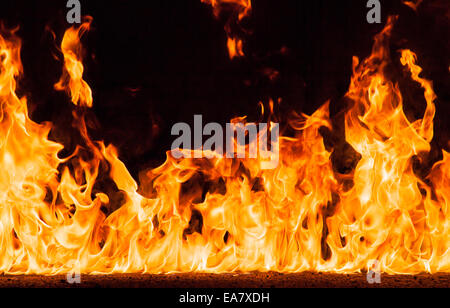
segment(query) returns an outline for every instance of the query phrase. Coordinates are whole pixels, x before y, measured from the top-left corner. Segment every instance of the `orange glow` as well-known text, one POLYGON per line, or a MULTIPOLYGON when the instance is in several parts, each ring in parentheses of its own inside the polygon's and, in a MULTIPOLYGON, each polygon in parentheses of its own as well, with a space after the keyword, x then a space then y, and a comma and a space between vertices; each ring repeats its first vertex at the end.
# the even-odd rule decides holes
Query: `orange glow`
POLYGON ((414 10, 417 11, 417 10, 419 6, 423 1, 424 0, 416 0, 414 1, 403 1, 403 5, 404 4, 408 6, 414 10))
POLYGON ((76 105, 91 107, 93 102, 92 96, 92 92, 88 84, 83 79, 84 68, 82 62, 82 47, 80 43, 80 38, 85 32, 89 30, 92 19, 93 18, 87 17, 87 22, 84 22, 80 27, 76 28, 74 27, 67 30, 62 41, 61 50, 64 56, 64 63, 63 74, 59 82, 55 86, 55 90, 66 91, 71 94, 72 102, 76 105))
MULTIPOLYGON (((251 4, 251 0, 201 0, 202 3, 206 3, 212 6, 215 17, 219 18, 222 11, 231 11, 231 17, 229 17, 225 25, 225 30, 228 37, 227 44, 230 59, 237 57, 242 57, 245 55, 243 51, 243 40, 234 34, 233 27, 233 23, 239 25, 242 20, 250 14, 252 8, 251 4)), ((242 27, 238 27, 242 31, 243 31, 242 27)))
MULTIPOLYGON (((64 147, 48 139, 51 123, 38 124, 29 119, 26 99, 16 96, 16 81, 22 71, 19 40, 13 31, 0 35, 0 132, 0 164, 3 171, 0 176, 0 272, 12 274, 42 274, 51 275, 76 271, 81 273, 100 274, 116 273, 231 272, 267 271, 290 272, 313 271, 352 273, 365 270, 371 260, 378 260, 383 272, 404 274, 450 272, 450 154, 444 151, 443 160, 435 164, 426 178, 422 179, 413 172, 413 158, 430 151, 436 98, 431 82, 421 77, 416 55, 410 50, 401 50, 400 61, 413 80, 423 88, 427 106, 423 118, 412 122, 404 115, 402 95, 398 86, 383 71, 391 60, 388 43, 395 19, 390 18, 384 30, 376 36, 372 54, 364 61, 354 58, 353 75, 347 97, 353 104, 345 116, 345 139, 360 156, 353 171, 348 175, 337 174, 331 161, 332 152, 326 147, 320 129, 324 127, 333 130, 327 102, 311 116, 300 114, 289 123, 296 133, 294 137, 281 137, 280 142, 280 161, 275 169, 264 168, 260 159, 228 159, 218 155, 208 159, 174 159, 168 151, 167 161, 158 168, 143 172, 139 186, 120 159, 116 148, 89 139, 81 107, 92 106, 92 91, 84 80, 80 38, 89 27, 90 21, 67 30, 62 42, 64 61, 63 76, 55 88, 67 91, 73 103, 81 110, 74 113, 77 126, 85 143, 68 159, 59 159, 58 154, 64 147), (117 195, 93 187, 100 176, 109 177, 117 188, 117 195), (89 160, 78 154, 84 151, 93 154, 89 160), (119 208, 108 216, 102 209, 109 208, 119 208)), ((246 121, 244 116, 234 121, 246 121)))
POLYGON ((242 51, 243 45, 242 40, 238 40, 230 38, 228 38, 228 42, 227 44, 229 52, 230 59, 232 59, 236 57, 243 57, 244 55, 243 49, 242 51))

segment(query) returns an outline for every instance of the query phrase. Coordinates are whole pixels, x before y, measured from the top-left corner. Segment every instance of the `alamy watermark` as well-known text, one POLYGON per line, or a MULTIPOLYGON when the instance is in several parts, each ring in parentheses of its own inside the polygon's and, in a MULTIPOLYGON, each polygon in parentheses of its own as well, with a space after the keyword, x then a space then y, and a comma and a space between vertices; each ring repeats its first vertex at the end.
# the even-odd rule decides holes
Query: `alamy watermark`
POLYGON ((71 284, 81 284, 81 273, 79 272, 71 272, 73 273, 68 273, 66 277, 68 283, 71 284))
MULTIPOLYGON (((81 4, 79 0, 68 0, 66 6, 69 10, 66 17, 68 24, 81 23, 81 4)), ((366 16, 367 22, 371 24, 376 23, 381 23, 381 5, 379 0, 368 0, 366 7, 370 9, 366 16)))
POLYGON ((371 24, 376 23, 381 23, 381 5, 379 1, 380 0, 369 0, 367 3, 367 8, 371 8, 370 9, 366 16, 367 22, 371 24))
POLYGON ((381 266, 379 261, 377 260, 372 260, 368 262, 367 282, 370 284, 380 284, 381 282, 381 266))
POLYGON ((81 4, 79 0, 68 0, 66 6, 69 10, 66 16, 66 19, 69 24, 76 24, 74 23, 80 24, 81 22, 81 4))
POLYGON ((173 143, 171 149, 172 156, 177 159, 182 158, 223 158, 260 159, 262 169, 274 169, 278 166, 280 149, 279 148, 279 124, 275 123, 230 123, 226 124, 225 129, 218 123, 208 123, 203 126, 203 117, 200 115, 194 115, 194 129, 192 130, 190 125, 186 123, 178 123, 173 126, 171 134, 178 137, 173 143), (210 136, 205 142, 202 138, 206 136, 210 136))

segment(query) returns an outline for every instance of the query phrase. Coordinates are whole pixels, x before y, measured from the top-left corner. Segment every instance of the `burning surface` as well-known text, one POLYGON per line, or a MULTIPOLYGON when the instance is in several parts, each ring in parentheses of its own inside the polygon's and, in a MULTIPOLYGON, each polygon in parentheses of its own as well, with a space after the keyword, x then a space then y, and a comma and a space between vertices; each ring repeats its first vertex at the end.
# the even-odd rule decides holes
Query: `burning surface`
MULTIPOLYGON (((169 154, 163 165, 146 173, 139 187, 119 158, 114 146, 91 140, 85 121, 85 110, 93 105, 91 89, 84 80, 80 37, 89 29, 90 19, 79 27, 68 29, 62 41, 61 50, 64 56, 63 76, 54 88, 66 91, 75 105, 74 119, 83 141, 73 155, 62 160, 58 155, 64 146, 48 139, 51 123, 39 124, 29 119, 26 99, 16 95, 17 79, 22 72, 20 57, 21 43, 13 31, 4 31, 0 37, 0 101, 1 105, 0 182, 0 272, 11 274, 59 274, 73 271, 92 274, 109 273, 238 272, 263 271, 290 272, 316 271, 350 273, 366 270, 371 260, 377 260, 383 272, 402 274, 450 272, 449 228, 450 176, 450 153, 444 152, 442 161, 436 163, 426 176, 418 176, 413 164, 429 151, 433 136, 434 102, 436 97, 431 82, 421 77, 416 55, 411 50, 401 50, 400 60, 413 80, 423 88, 427 106, 423 118, 411 122, 404 113, 402 95, 396 83, 384 72, 392 60, 387 44, 396 18, 390 18, 384 30, 376 36, 372 54, 362 62, 354 57, 354 71, 347 97, 352 103, 345 116, 345 139, 357 154, 352 166, 345 175, 335 170, 332 162, 333 148, 325 145, 322 129, 333 130, 327 103, 310 116, 302 115, 289 123, 296 136, 280 138, 280 162, 276 169, 266 170, 258 159, 229 159, 221 157, 206 159, 176 159, 169 154), (108 176, 116 191, 98 190, 99 174, 108 176)), ((239 18, 248 13, 250 2, 242 2, 239 18)))

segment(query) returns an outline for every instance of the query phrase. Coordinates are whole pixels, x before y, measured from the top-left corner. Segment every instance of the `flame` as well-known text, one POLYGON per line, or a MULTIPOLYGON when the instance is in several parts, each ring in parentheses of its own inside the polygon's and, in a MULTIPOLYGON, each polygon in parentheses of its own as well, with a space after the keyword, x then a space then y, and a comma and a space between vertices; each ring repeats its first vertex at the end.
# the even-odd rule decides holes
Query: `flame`
POLYGON ((33 122, 28 116, 27 102, 25 98, 19 98, 15 92, 17 84, 16 80, 22 72, 22 66, 20 58, 21 41, 15 35, 16 29, 0 36, 0 129, 1 133, 0 152, 0 163, 4 171, 0 177, 1 196, 0 217, 0 272, 19 272, 28 273, 41 271, 42 263, 50 264, 57 253, 54 234, 59 231, 50 228, 52 224, 61 220, 62 216, 56 217, 55 212, 63 213, 55 205, 46 202, 47 194, 55 193, 58 189, 57 168, 61 161, 56 154, 64 147, 47 139, 51 127, 49 123, 41 125, 33 122))
POLYGON ((250 15, 252 7, 251 0, 201 0, 201 2, 212 6, 215 17, 219 18, 222 12, 223 11, 231 8, 232 13, 225 25, 225 31, 228 37, 227 44, 230 59, 238 57, 244 57, 245 55, 243 49, 243 39, 238 37, 240 36, 235 34, 233 28, 235 22, 241 31, 243 31, 242 27, 239 26, 243 19, 250 15))
POLYGON ((87 21, 82 23, 80 27, 72 27, 66 31, 61 44, 61 51, 64 56, 64 62, 63 75, 57 84, 55 84, 55 90, 66 91, 71 94, 72 102, 76 105, 91 107, 93 103, 92 92, 88 84, 83 79, 84 68, 82 62, 82 46, 80 42, 80 38, 85 32, 89 30, 92 21, 92 17, 86 17, 87 21))
MULTIPOLYGON (((425 178, 415 175, 413 159, 429 152, 433 134, 434 102, 436 98, 431 82, 421 77, 416 55, 411 51, 402 49, 400 61, 413 80, 423 88, 427 106, 423 118, 410 122, 404 114, 400 88, 388 78, 385 71, 391 60, 387 44, 396 18, 390 18, 384 30, 376 36, 372 54, 364 61, 354 58, 354 71, 347 97, 353 104, 345 115, 345 139, 359 156, 352 171, 344 175, 334 170, 331 158, 334 151, 324 145, 321 129, 333 130, 327 102, 312 115, 299 114, 289 123, 296 136, 279 138, 280 158, 276 168, 265 168, 262 159, 230 159, 215 155, 200 159, 174 158, 169 151, 165 164, 157 168, 143 172, 139 186, 120 159, 116 148, 90 139, 84 120, 85 107, 92 106, 92 91, 84 80, 80 38, 89 28, 90 20, 65 32, 61 48, 64 58, 63 76, 55 88, 67 91, 75 105, 74 118, 84 143, 69 158, 61 159, 57 155, 64 147, 48 139, 51 123, 38 124, 29 119, 26 99, 16 96, 16 81, 22 71, 19 40, 12 30, 0 36, 0 132, 0 162, 3 171, 0 177, 0 272, 14 274, 55 274, 73 272, 96 274, 120 273, 227 272, 272 271, 284 272, 317 271, 351 273, 366 270, 372 260, 378 260, 383 273, 450 272, 450 238, 448 205, 450 201, 450 154, 444 151, 442 161, 436 163, 425 178), (96 183, 106 176, 115 184, 104 192, 96 183)), ((243 123, 246 118, 238 118, 234 122, 243 123)))
MULTIPOLYGON (((413 80, 417 82, 424 88, 427 107, 423 118, 411 123, 406 117, 403 111, 403 100, 398 86, 387 79, 384 71, 390 59, 387 43, 393 27, 394 18, 390 18, 386 27, 375 39, 372 55, 359 65, 358 60, 354 59, 354 74, 348 95, 355 103, 353 107, 346 115, 346 140, 362 157, 353 174, 354 187, 344 195, 341 201, 342 211, 330 219, 331 228, 346 238, 348 245, 341 248, 336 245, 331 249, 338 251, 340 257, 343 253, 358 267, 362 266, 368 258, 380 261, 383 272, 396 273, 448 270, 448 264, 442 269, 442 260, 448 260, 448 230, 441 229, 439 233, 430 226, 427 220, 430 215, 439 215, 440 208, 427 206, 431 190, 413 171, 413 157, 430 151, 430 142, 433 136, 433 120, 435 113, 434 100, 435 96, 430 82, 419 77, 421 69, 416 63, 416 55, 408 50, 402 50, 401 63, 409 69, 413 80)), ((448 213, 442 212, 442 225, 448 224, 448 213)))
POLYGON ((408 6, 414 10, 414 11, 418 11, 417 10, 419 6, 423 1, 424 0, 417 0, 413 1, 403 1, 403 5, 404 4, 408 6))
POLYGON ((228 38, 227 46, 228 46, 229 53, 230 59, 232 59, 236 57, 243 57, 244 55, 243 48, 243 44, 242 40, 238 39, 228 38))

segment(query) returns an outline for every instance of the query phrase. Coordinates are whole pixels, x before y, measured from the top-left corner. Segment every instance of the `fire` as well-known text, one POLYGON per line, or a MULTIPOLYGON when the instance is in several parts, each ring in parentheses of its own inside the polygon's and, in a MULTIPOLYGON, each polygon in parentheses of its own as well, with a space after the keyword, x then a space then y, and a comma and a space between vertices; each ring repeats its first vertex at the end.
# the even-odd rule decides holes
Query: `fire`
POLYGON ((227 46, 228 46, 229 53, 230 59, 232 59, 236 57, 242 57, 244 56, 243 47, 243 43, 241 39, 228 38, 227 46))
POLYGON ((411 8, 415 11, 417 11, 417 10, 419 6, 423 1, 424 0, 415 0, 411 1, 403 1, 403 3, 411 8))
POLYGON ((338 251, 337 255, 346 255, 361 267, 367 258, 375 259, 381 262, 383 270, 390 273, 398 273, 442 270, 442 260, 448 260, 449 255, 448 246, 449 242, 448 229, 437 232, 427 221, 428 217, 437 215, 442 219, 439 223, 443 226, 448 223, 448 216, 445 207, 429 205, 431 188, 413 172, 413 157, 430 151, 430 140, 433 136, 433 120, 435 113, 434 101, 436 97, 429 81, 418 77, 422 69, 416 65, 416 55, 407 49, 401 52, 401 62, 411 73, 411 77, 424 88, 427 107, 423 118, 411 123, 404 114, 402 97, 397 85, 386 79, 384 69, 389 61, 389 52, 387 41, 393 26, 392 17, 383 32, 376 37, 372 55, 361 64, 354 60, 354 73, 348 97, 356 103, 346 116, 346 140, 362 157, 353 174, 354 187, 341 196, 342 211, 330 219, 330 232, 335 231, 346 238, 348 245, 342 248, 336 245, 331 249, 338 251))
POLYGON ((225 30, 228 37, 227 44, 230 59, 237 57, 242 57, 245 55, 243 49, 243 40, 235 32, 234 27, 236 27, 241 31, 245 32, 240 25, 243 19, 247 17, 251 12, 252 7, 251 0, 201 0, 202 2, 210 5, 213 9, 214 14, 218 19, 222 12, 227 10, 231 10, 231 15, 228 19, 225 25, 225 30))
POLYGON ((402 95, 397 84, 387 78, 385 71, 391 60, 388 43, 395 19, 390 18, 384 30, 376 36, 372 54, 364 61, 354 58, 354 71, 347 97, 353 104, 345 115, 345 139, 359 156, 350 174, 340 174, 334 170, 331 158, 334 151, 325 145, 321 129, 333 130, 327 103, 312 115, 299 115, 289 123, 296 133, 294 137, 280 137, 280 161, 276 168, 264 168, 259 159, 231 159, 212 154, 209 158, 175 158, 168 152, 167 160, 161 167, 144 172, 139 186, 119 159, 118 149, 90 139, 84 120, 84 110, 92 105, 92 91, 83 78, 81 37, 89 28, 91 20, 67 30, 61 44, 64 61, 63 76, 54 88, 66 91, 75 105, 74 122, 84 142, 69 158, 61 159, 58 154, 64 146, 48 139, 51 123, 39 124, 29 119, 26 98, 19 98, 16 93, 17 79, 22 71, 20 56, 21 44, 14 31, 4 32, 0 38, 0 85, 1 119, 0 163, 3 171, 0 177, 0 272, 14 274, 55 274, 73 272, 96 274, 120 273, 225 272, 273 271, 284 272, 319 271, 349 273, 366 270, 372 260, 378 260, 382 272, 408 274, 424 272, 450 272, 449 228, 450 178, 450 153, 443 151, 443 160, 435 164, 424 179, 414 173, 413 160, 430 151, 436 97, 431 82, 421 77, 417 57, 411 50, 401 50, 400 61, 412 79, 422 87, 427 105, 423 118, 412 122, 404 115, 402 95), (105 176, 110 178, 118 189, 114 192, 100 191, 95 182, 105 176), (115 212, 108 213, 113 203, 120 203, 115 212))
POLYGON ((67 30, 61 44, 61 51, 64 56, 64 66, 63 75, 60 80, 55 86, 56 91, 57 90, 67 91, 72 96, 72 102, 76 105, 91 107, 93 102, 92 96, 92 92, 88 84, 82 79, 84 68, 81 60, 82 58, 82 51, 80 42, 80 38, 85 32, 89 30, 92 19, 87 17, 88 21, 84 23, 78 28, 71 28, 67 30))

